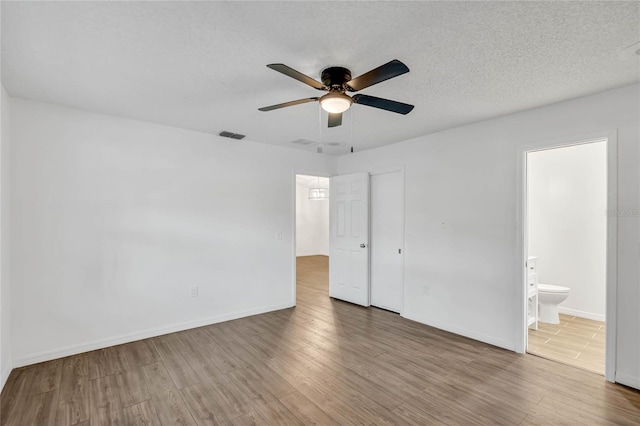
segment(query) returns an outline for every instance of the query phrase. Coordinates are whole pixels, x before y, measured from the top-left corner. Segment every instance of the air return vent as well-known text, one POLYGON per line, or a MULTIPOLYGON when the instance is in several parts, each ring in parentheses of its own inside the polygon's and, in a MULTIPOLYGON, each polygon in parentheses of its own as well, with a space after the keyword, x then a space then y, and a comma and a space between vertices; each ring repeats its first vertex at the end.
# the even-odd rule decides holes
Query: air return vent
POLYGON ((307 146, 316 144, 319 143, 311 140, 300 138, 290 142, 292 144, 300 145, 303 146, 307 146))
POLYGON ((219 136, 231 138, 240 140, 241 139, 245 138, 246 135, 238 134, 226 131, 223 131, 219 133, 219 136))

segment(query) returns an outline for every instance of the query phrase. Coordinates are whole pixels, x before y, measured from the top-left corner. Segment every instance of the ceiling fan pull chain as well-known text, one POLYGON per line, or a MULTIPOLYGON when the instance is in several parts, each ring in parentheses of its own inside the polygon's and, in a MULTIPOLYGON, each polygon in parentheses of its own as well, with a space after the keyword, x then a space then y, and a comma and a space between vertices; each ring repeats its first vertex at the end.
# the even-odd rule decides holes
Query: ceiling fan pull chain
POLYGON ((318 140, 320 145, 318 148, 318 153, 322 153, 323 140, 322 139, 322 108, 320 104, 318 104, 318 126, 319 136, 318 140))
POLYGON ((350 112, 350 136, 351 148, 351 152, 353 152, 353 138, 354 120, 354 113, 352 109, 350 112))

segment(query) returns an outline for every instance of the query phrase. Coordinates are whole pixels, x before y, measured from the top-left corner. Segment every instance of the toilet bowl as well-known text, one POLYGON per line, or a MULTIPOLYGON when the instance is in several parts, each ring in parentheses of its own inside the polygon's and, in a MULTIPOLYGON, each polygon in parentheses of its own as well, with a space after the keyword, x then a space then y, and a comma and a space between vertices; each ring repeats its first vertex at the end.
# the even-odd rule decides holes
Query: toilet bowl
POLYGON ((538 283, 538 302, 539 312, 538 319, 540 322, 554 324, 559 324, 558 304, 562 303, 569 296, 570 290, 568 287, 546 284, 542 284, 538 283))

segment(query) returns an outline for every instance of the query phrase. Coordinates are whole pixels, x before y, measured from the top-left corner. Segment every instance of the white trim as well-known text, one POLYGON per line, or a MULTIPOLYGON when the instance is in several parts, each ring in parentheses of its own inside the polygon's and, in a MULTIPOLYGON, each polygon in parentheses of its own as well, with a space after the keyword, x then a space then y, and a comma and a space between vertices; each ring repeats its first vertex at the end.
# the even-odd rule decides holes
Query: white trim
POLYGON ((216 316, 194 321, 185 322, 163 327, 154 328, 138 332, 125 334, 104 339, 95 340, 91 342, 25 355, 14 360, 13 367, 16 368, 90 351, 162 335, 218 323, 241 318, 294 307, 288 303, 286 304, 275 305, 235 312, 216 316))
POLYGON ((5 369, 0 372, 0 392, 1 392, 12 370, 11 362, 9 361, 6 366, 5 369))
POLYGON ((297 175, 297 171, 293 169, 293 188, 292 192, 293 196, 292 205, 292 241, 292 266, 291 264, 292 272, 292 293, 291 303, 296 307, 297 295, 297 175))
POLYGON ((397 165, 386 167, 378 167, 368 171, 368 172, 370 176, 374 175, 378 175, 391 173, 400 172, 404 175, 405 167, 404 163, 399 165, 397 165))
POLYGON ((442 330, 475 340, 480 342, 489 344, 501 348, 512 351, 516 351, 516 349, 512 342, 492 336, 461 328, 453 327, 447 324, 436 322, 426 322, 422 320, 410 313, 405 312, 402 316, 403 318, 442 330))
POLYGON ((606 315, 592 313, 575 309, 558 306, 558 312, 564 314, 582 318, 598 321, 605 322, 606 320, 606 315))
MULTIPOLYGON (((605 342, 605 379, 610 382, 616 382, 617 318, 617 277, 618 263, 617 259, 618 243, 618 222, 617 215, 607 215, 607 219, 606 278, 606 304, 605 315, 606 319, 605 342)), ((612 130, 607 136, 607 210, 610 212, 618 209, 618 146, 617 130, 612 130)))
POLYGON ((527 150, 523 147, 517 152, 516 173, 516 245, 516 249, 518 266, 514 282, 519 283, 516 292, 517 301, 515 306, 520 307, 515 311, 518 314, 520 326, 516 328, 515 352, 525 354, 528 343, 528 289, 526 288, 527 278, 527 273, 526 264, 528 257, 528 235, 526 231, 528 226, 527 217, 527 201, 526 190, 527 186, 526 182, 527 172, 526 166, 527 162, 527 150))
MULTIPOLYGON (((526 153, 603 141, 607 142, 607 211, 613 211, 617 210, 617 197, 618 187, 617 180, 618 168, 617 145, 617 129, 573 137, 567 137, 553 141, 548 141, 524 145, 519 149, 516 169, 517 175, 516 204, 518 232, 516 238, 517 248, 520 265, 524 265, 528 256, 527 247, 528 243, 527 239, 526 170, 526 153)), ((606 316, 606 344, 605 375, 606 381, 616 382, 617 307, 617 217, 613 215, 607 215, 607 243, 606 316)), ((526 352, 527 342, 526 292, 526 277, 524 267, 517 269, 517 277, 519 284, 517 294, 518 299, 516 303, 520 306, 520 326, 517 332, 517 345, 516 352, 522 353, 526 352)))
POLYGON ((626 375, 622 374, 616 374, 615 381, 615 382, 632 388, 639 389, 640 391, 640 380, 636 377, 626 375))

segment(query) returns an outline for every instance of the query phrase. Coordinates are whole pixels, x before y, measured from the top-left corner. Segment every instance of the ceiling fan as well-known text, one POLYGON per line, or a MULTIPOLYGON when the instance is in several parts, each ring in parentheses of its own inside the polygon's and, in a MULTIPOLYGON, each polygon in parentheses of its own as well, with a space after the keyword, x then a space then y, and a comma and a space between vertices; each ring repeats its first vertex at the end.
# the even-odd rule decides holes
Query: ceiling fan
POLYGON ((400 61, 395 59, 358 77, 352 79, 350 70, 342 67, 330 67, 323 70, 321 74, 322 83, 283 64, 269 64, 267 67, 300 81, 318 90, 326 91, 327 93, 319 97, 306 98, 265 107, 258 109, 262 111, 268 111, 315 101, 319 101, 322 108, 329 113, 328 128, 342 125, 342 113, 350 108, 353 103, 369 106, 405 115, 411 111, 415 106, 399 102, 362 94, 357 94, 351 97, 344 92, 355 92, 403 74, 409 72, 409 68, 400 61))

